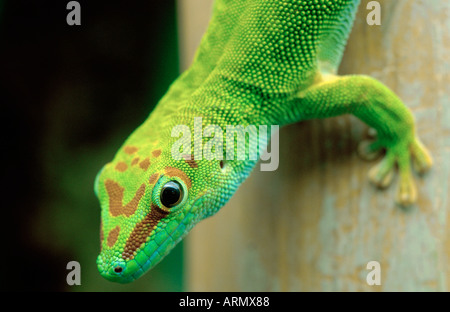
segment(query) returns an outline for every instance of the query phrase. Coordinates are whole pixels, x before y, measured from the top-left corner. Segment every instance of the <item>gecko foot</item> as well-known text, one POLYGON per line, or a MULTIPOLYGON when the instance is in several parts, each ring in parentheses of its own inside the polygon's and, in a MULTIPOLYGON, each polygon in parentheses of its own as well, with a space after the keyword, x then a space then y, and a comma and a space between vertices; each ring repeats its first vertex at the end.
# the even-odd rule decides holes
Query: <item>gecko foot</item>
MULTIPOLYGON (((399 174, 399 183, 396 198, 396 202, 402 206, 408 206, 415 203, 417 199, 417 192, 411 168, 411 160, 412 158, 413 167, 419 174, 423 174, 431 168, 433 162, 430 154, 418 138, 414 138, 412 143, 405 142, 401 142, 387 149, 386 153, 382 160, 370 170, 368 175, 369 179, 373 184, 382 189, 388 187, 392 182, 396 165, 398 166, 399 174)), ((363 158, 371 160, 378 156, 383 147, 381 141, 377 141, 369 142, 365 141, 360 144, 359 153, 363 158)))

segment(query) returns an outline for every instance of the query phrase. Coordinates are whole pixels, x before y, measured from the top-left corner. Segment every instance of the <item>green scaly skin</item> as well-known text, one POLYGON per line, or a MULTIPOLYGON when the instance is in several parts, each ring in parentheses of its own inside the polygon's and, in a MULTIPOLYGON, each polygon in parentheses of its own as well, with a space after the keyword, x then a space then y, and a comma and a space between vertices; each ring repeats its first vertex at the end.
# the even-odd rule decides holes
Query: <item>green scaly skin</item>
POLYGON ((177 125, 188 125, 194 134, 193 123, 194 117, 202 117, 203 127, 213 123, 225 129, 225 125, 284 125, 314 118, 322 118, 351 113, 375 129, 378 135, 377 141, 362 145, 359 151, 369 157, 382 149, 388 150, 382 161, 369 172, 369 178, 379 187, 386 187, 392 179, 394 167, 398 165, 400 175, 397 202, 407 206, 416 200, 416 191, 411 174, 410 158, 414 158, 414 163, 419 171, 426 171, 431 165, 431 157, 419 141, 415 133, 413 116, 397 96, 379 81, 365 76, 337 76, 336 72, 360 1, 345 0, 277 1, 247 0, 219 1, 215 3, 212 20, 198 50, 192 66, 175 81, 149 117, 126 141, 113 160, 104 167, 97 177, 95 190, 101 205, 101 252, 97 260, 98 268, 102 276, 112 281, 124 283, 135 280, 159 262, 188 232, 199 221, 214 214, 228 201, 256 164, 254 160, 228 160, 223 163, 219 160, 175 160, 171 154, 171 148, 178 137, 171 137, 172 128, 177 125), (166 208, 161 202, 160 192, 164 184, 175 179, 184 191, 183 201, 174 207, 166 208))

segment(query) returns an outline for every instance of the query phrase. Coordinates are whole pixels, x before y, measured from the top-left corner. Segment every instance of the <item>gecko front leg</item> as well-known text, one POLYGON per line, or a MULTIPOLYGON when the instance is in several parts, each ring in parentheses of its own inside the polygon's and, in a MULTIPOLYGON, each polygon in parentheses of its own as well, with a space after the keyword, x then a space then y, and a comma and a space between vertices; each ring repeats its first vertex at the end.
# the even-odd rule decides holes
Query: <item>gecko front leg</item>
POLYGON ((291 104, 294 111, 300 120, 331 117, 346 114, 352 114, 357 117, 377 131, 377 140, 369 144, 364 145, 362 149, 363 153, 371 154, 386 148, 386 153, 383 159, 369 171, 369 180, 382 189, 391 183, 395 167, 397 164, 400 177, 396 200, 399 205, 406 206, 413 204, 417 199, 417 193, 411 169, 411 157, 415 168, 420 173, 426 172, 432 165, 432 158, 430 154, 420 141, 415 130, 415 123, 412 113, 394 93, 382 83, 373 78, 367 76, 351 75, 347 76, 325 75, 319 74, 314 84, 308 88, 299 92, 291 104))

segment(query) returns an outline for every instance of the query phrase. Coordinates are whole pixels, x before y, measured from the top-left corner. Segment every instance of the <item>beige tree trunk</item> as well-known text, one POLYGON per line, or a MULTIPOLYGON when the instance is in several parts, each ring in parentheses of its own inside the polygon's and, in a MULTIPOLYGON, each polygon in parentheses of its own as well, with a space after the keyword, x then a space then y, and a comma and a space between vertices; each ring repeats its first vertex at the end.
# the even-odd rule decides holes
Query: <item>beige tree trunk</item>
MULTIPOLYGON (((280 132, 280 162, 278 170, 271 172, 254 171, 228 204, 215 216, 201 222, 188 236, 186 246, 187 290, 194 291, 448 291, 450 287, 450 207, 449 196, 450 148, 449 41, 449 2, 438 0, 381 0, 381 26, 369 26, 366 21, 368 1, 363 0, 348 45, 339 74, 367 74, 377 78, 395 91, 414 112, 420 136, 434 156, 435 164, 431 172, 422 178, 416 177, 419 200, 418 204, 408 209, 401 209, 394 204, 395 186, 383 191, 375 189, 367 180, 367 172, 373 164, 360 160, 356 153, 357 145, 366 135, 367 127, 355 118, 348 116, 304 122, 283 128, 280 132), (369 261, 378 261, 381 269, 381 285, 369 286, 366 281, 369 261)), ((180 32, 183 61, 186 67, 192 57, 185 48, 188 41, 195 46, 206 26, 211 6, 211 0, 180 0, 180 32), (190 23, 198 23, 202 20, 203 24, 190 34, 186 32, 190 23), (195 14, 204 13, 203 19, 195 14)))

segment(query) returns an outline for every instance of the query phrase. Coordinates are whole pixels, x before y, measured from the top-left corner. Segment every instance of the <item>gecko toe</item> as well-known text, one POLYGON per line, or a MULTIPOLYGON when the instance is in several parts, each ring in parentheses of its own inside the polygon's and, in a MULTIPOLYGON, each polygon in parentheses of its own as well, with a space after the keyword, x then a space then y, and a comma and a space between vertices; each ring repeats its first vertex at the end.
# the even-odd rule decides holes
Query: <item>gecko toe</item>
POLYGON ((414 181, 412 177, 402 177, 398 188, 396 197, 396 201, 398 205, 406 207, 411 205, 414 204, 417 200, 417 192, 416 187, 414 181))
POLYGON ((382 160, 369 171, 369 180, 375 185, 379 188, 387 188, 391 183, 394 177, 395 159, 392 154, 388 153, 382 160))
POLYGON ((358 147, 358 155, 363 159, 367 161, 371 161, 377 159, 382 153, 382 147, 380 146, 378 141, 368 140, 364 140, 362 141, 361 141, 358 147))
POLYGON ((377 137, 377 133, 376 129, 370 127, 367 132, 368 137, 372 139, 375 139, 377 137))
POLYGON ((423 174, 430 170, 433 164, 433 160, 431 155, 425 146, 421 143, 419 139, 416 138, 414 142, 411 146, 411 152, 413 160, 413 166, 415 171, 420 174, 423 174))

